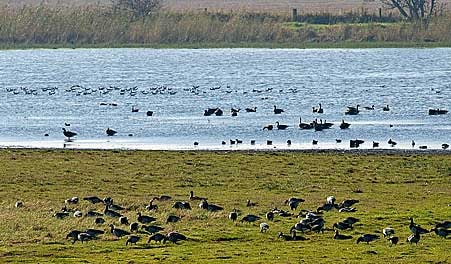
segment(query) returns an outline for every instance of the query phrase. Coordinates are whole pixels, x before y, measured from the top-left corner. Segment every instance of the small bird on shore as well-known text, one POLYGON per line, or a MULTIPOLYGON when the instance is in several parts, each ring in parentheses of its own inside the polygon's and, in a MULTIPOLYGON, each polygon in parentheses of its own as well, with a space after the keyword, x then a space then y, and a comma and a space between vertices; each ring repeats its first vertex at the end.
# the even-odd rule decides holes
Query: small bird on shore
POLYGON ((77 134, 78 133, 67 130, 64 128, 62 128, 64 136, 66 136, 68 139, 68 141, 71 141, 71 138, 76 136, 77 134))

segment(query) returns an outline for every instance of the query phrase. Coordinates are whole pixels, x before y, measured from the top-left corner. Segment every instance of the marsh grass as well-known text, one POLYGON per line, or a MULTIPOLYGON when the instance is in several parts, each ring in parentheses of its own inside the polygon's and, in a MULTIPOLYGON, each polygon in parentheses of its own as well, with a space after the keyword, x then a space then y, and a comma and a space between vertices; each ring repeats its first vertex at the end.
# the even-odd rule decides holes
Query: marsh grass
POLYGON ((118 47, 128 46, 169 47, 246 47, 258 46, 269 47, 351 46, 349 42, 356 46, 380 46, 384 43, 398 43, 398 46, 416 44, 422 46, 448 46, 451 41, 451 21, 449 16, 440 16, 430 23, 428 29, 420 24, 402 22, 395 17, 377 19, 364 13, 350 13, 343 16, 319 13, 301 15, 296 23, 290 23, 291 19, 287 14, 276 12, 255 12, 245 11, 223 12, 201 12, 189 11, 183 12, 167 11, 153 14, 145 19, 134 20, 130 13, 101 6, 71 7, 51 7, 42 5, 17 8, 0 7, 0 47, 7 48, 36 47, 118 47))
MULTIPOLYGON (((450 220, 451 160, 450 155, 367 155, 319 153, 315 154, 272 152, 174 152, 154 151, 0 150, 1 173, 0 190, 0 262, 39 262, 78 263, 131 262, 136 263, 189 261, 195 263, 215 262, 252 263, 274 261, 289 263, 302 261, 315 262, 376 263, 387 262, 450 262, 451 239, 441 239, 433 234, 424 235, 417 246, 407 244, 409 217, 414 217, 416 222, 427 228, 442 220, 450 220), (282 201, 294 195, 306 199, 301 209, 314 209, 324 202, 327 195, 335 195, 338 200, 349 198, 359 199, 358 212, 351 214, 361 220, 349 234, 356 237, 365 232, 378 233, 386 226, 394 227, 401 244, 392 248, 382 239, 369 245, 363 244, 356 245, 354 241, 333 241, 333 231, 327 231, 323 234, 310 233, 306 235, 311 240, 304 242, 285 242, 276 238, 278 231, 286 232, 300 219, 276 217, 267 234, 260 233, 257 224, 233 223, 227 219, 228 212, 234 208, 240 210, 240 217, 248 213, 263 215, 272 207, 287 209, 282 201), (190 240, 176 244, 147 244, 147 235, 141 234, 142 239, 136 246, 126 247, 124 238, 118 241, 107 233, 94 242, 72 244, 64 237, 71 229, 99 228, 108 231, 107 225, 95 226, 92 217, 56 219, 51 215, 64 205, 64 200, 73 196, 83 197, 89 195, 112 196, 118 204, 130 208, 123 213, 136 222, 136 211, 143 211, 150 198, 162 194, 169 194, 174 198, 172 202, 158 202, 159 209, 156 213, 145 212, 158 218, 157 223, 165 227, 165 232, 176 230, 188 236, 190 240), (191 203, 193 211, 177 211, 171 207, 174 200, 187 200, 189 190, 194 190, 196 195, 208 197, 209 202, 224 206, 225 212, 211 213, 198 209, 197 203, 191 203), (169 213, 183 217, 180 222, 173 224, 163 223, 169 213), (251 209, 245 207, 246 198, 259 204, 251 209), (16 200, 23 200, 25 207, 18 209, 13 207, 16 200)), ((348 216, 334 212, 325 213, 326 227, 331 228, 332 224, 348 216)), ((103 211, 103 207, 82 201, 77 205, 69 206, 74 209, 103 211)), ((119 224, 115 220, 106 218, 107 223, 119 224)))

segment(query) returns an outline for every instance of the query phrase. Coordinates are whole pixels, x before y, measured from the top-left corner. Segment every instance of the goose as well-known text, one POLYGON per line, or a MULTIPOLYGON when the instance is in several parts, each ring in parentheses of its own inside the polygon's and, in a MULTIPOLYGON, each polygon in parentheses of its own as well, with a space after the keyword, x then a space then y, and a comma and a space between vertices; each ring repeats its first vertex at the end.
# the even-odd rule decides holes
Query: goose
POLYGON ((68 139, 68 141, 71 141, 71 138, 78 135, 76 134, 78 133, 70 131, 65 129, 66 128, 62 128, 64 136, 66 136, 68 139))
POLYGON ((251 145, 255 145, 256 141, 257 140, 251 140, 250 143, 251 145))
POLYGON ((373 148, 375 148, 379 147, 379 142, 377 142, 373 141, 373 148))
POLYGON ((136 246, 136 244, 141 238, 141 237, 134 235, 130 235, 126 241, 126 245, 127 247, 129 243, 131 244, 135 244, 136 246))
POLYGON ((113 203, 113 199, 110 197, 105 197, 104 199, 103 197, 103 202, 104 204, 109 206, 113 203))
POLYGON ((232 209, 234 210, 228 214, 230 215, 228 216, 230 220, 232 220, 234 223, 237 219, 238 215, 236 209, 232 209))
POLYGON ((375 107, 373 104, 371 107, 367 106, 364 107, 365 110, 374 110, 375 108, 375 107))
POLYGON ((292 142, 291 140, 287 140, 287 145, 290 146, 291 146, 292 142))
POLYGON ((336 204, 326 203, 321 206, 317 208, 316 212, 326 211, 327 212, 332 210, 333 209, 337 209, 337 205, 336 204))
POLYGON ((136 106, 132 106, 132 112, 139 112, 139 109, 137 108, 134 107, 136 106))
POLYGON ((104 215, 100 213, 95 211, 89 210, 86 214, 87 217, 97 217, 102 216, 104 215))
POLYGON ((436 227, 432 229, 431 228, 431 232, 433 231, 439 236, 443 238, 445 238, 449 235, 451 234, 451 230, 449 230, 443 227, 436 227))
POLYGON ((345 235, 339 234, 339 231, 337 230, 335 230, 335 233, 333 238, 337 240, 345 240, 352 239, 352 236, 350 235, 345 235))
POLYGON ((419 149, 427 149, 427 146, 425 145, 421 145, 423 146, 419 146, 419 149))
POLYGON ((260 232, 262 233, 267 231, 268 229, 269 231, 269 225, 266 223, 264 222, 260 224, 260 232))
POLYGON ((266 213, 265 216, 267 220, 272 221, 274 220, 274 212, 270 211, 266 213))
POLYGON ((180 240, 187 240, 186 236, 177 232, 170 232, 167 236, 167 240, 171 241, 171 242, 175 243, 180 240))
POLYGON ((312 145, 317 145, 318 144, 318 140, 312 140, 312 145))
POLYGON ((234 140, 230 140, 230 145, 232 145, 236 144, 236 141, 234 140))
POLYGON ((339 213, 353 212, 357 212, 357 209, 353 207, 344 207, 339 209, 339 213))
POLYGON ((116 227, 112 224, 109 225, 110 228, 110 232, 115 236, 118 238, 120 238, 127 235, 130 235, 130 232, 120 229, 116 228, 114 228, 116 227))
POLYGON ((266 143, 268 145, 272 145, 273 141, 271 140, 267 140, 266 143))
POLYGON ((93 237, 96 237, 105 233, 103 230, 93 229, 89 228, 91 229, 88 229, 84 232, 87 233, 93 237))
POLYGON ((336 141, 335 139, 336 143, 342 143, 342 139, 336 139, 336 141))
POLYGON ((149 238, 147 242, 148 243, 150 243, 152 241, 158 242, 162 242, 164 243, 167 239, 167 238, 164 234, 158 233, 157 233, 153 235, 149 237, 149 238))
POLYGON ((146 210, 152 211, 152 210, 156 211, 158 208, 158 206, 154 204, 153 203, 155 199, 156 198, 154 198, 150 200, 148 205, 144 207, 146 208, 146 210))
POLYGON ((285 240, 286 241, 292 241, 293 239, 293 237, 289 235, 286 235, 281 232, 278 233, 278 238, 281 238, 285 240))
POLYGON ((395 234, 395 233, 394 229, 390 227, 387 227, 383 229, 382 232, 384 236, 384 238, 389 237, 390 237, 395 234))
POLYGON ((118 132, 108 127, 106 131, 107 136, 113 136, 118 132))
POLYGON ((189 196, 189 200, 194 201, 199 201, 206 200, 208 199, 204 197, 194 196, 194 193, 191 189, 189 196))
POLYGON ((279 121, 277 121, 276 124, 277 129, 280 130, 284 130, 288 128, 290 126, 286 125, 280 125, 279 121))
POLYGON ((65 126, 70 126, 72 124, 65 122, 65 124, 64 122, 65 126))
POLYGON ((292 201, 288 201, 288 206, 289 206, 291 210, 296 210, 299 205, 300 205, 301 201, 299 200, 290 200, 292 201))
POLYGON ((164 230, 164 228, 159 226, 154 225, 146 226, 148 225, 143 225, 142 224, 141 229, 143 229, 147 232, 152 233, 150 234, 154 234, 164 230))
POLYGON ((391 139, 389 139, 388 141, 388 145, 389 143, 393 148, 396 144, 397 146, 397 142, 396 142, 391 139))
POLYGON ((243 140, 235 139, 236 140, 236 144, 242 144, 243 142, 243 140))
POLYGON ((147 111, 146 114, 148 116, 153 116, 153 113, 155 112, 151 111, 147 111))
MULTIPOLYGON (((81 241, 82 244, 84 241, 88 241, 93 239, 94 237, 87 233, 79 233, 77 237, 78 240, 81 241)), ((77 240, 74 240, 74 244, 75 242, 77 240)))
POLYGON ((306 223, 297 223, 291 227, 290 232, 293 232, 295 230, 302 231, 300 232, 305 232, 311 230, 311 225, 306 223))
POLYGON ((20 208, 24 206, 24 203, 21 201, 17 201, 15 204, 15 208, 20 208))
POLYGON ((241 219, 240 223, 241 222, 246 222, 251 223, 261 219, 261 217, 255 215, 249 214, 245 216, 241 219))
POLYGON ((273 130, 273 126, 274 125, 270 124, 263 127, 263 130, 267 129, 265 130, 273 130))
POLYGON ((234 113, 238 113, 240 110, 240 108, 236 109, 235 108, 231 108, 231 112, 234 113))
POLYGON ((384 106, 382 110, 385 111, 390 111, 389 105, 385 105, 387 106, 384 106))
POLYGON ((95 219, 95 223, 98 225, 100 225, 106 222, 105 221, 103 218, 99 217, 95 219))
POLYGON ((336 198, 333 196, 328 196, 326 199, 326 203, 329 204, 335 204, 336 198))
POLYGON ((167 218, 166 223, 174 223, 178 222, 181 218, 177 216, 173 215, 169 215, 167 218))
POLYGON ((358 103, 356 107, 348 107, 345 113, 345 115, 357 115, 359 112, 359 106, 360 106, 358 103))
POLYGON ((108 205, 106 205, 104 211, 104 215, 107 216, 115 218, 118 218, 122 216, 121 214, 115 211, 111 210, 110 210, 108 205))
POLYGON ((420 234, 418 233, 413 233, 415 234, 411 234, 407 239, 407 243, 408 241, 411 245, 413 243, 417 244, 420 240, 420 234))
POLYGON ((249 207, 257 206, 258 204, 254 202, 251 202, 250 199, 247 199, 247 201, 246 206, 249 207))
POLYGON ((223 110, 222 110, 219 108, 218 107, 214 113, 216 116, 222 116, 223 114, 223 110))
POLYGON ((88 196, 86 197, 85 197, 82 199, 88 201, 93 204, 99 203, 103 203, 103 200, 96 196, 88 196))
POLYGON ((446 150, 447 149, 449 148, 449 144, 444 143, 443 145, 442 143, 442 149, 446 150))
POLYGON ((273 108, 274 114, 282 114, 280 113, 284 112, 284 110, 276 107, 276 105, 274 105, 274 110, 273 108))
POLYGON ((320 102, 319 107, 320 108, 312 107, 312 111, 315 113, 323 113, 323 111, 321 103, 320 102))
POLYGON ((333 224, 333 228, 334 230, 337 229, 343 230, 352 229, 352 225, 348 223, 344 222, 338 222, 333 224))
POLYGON ((78 234, 82 233, 81 231, 77 230, 72 230, 66 235, 66 239, 71 238, 73 239, 73 243, 75 243, 78 238, 78 234))
POLYGON ((172 199, 172 197, 168 195, 162 195, 158 197, 154 197, 153 199, 160 201, 167 201, 172 199))
POLYGON ((198 146, 199 144, 200 143, 196 141, 192 144, 194 144, 194 146, 198 146))
POLYGON ((309 240, 308 238, 301 236, 297 236, 296 234, 296 230, 292 230, 291 232, 292 236, 292 240, 295 241, 304 241, 309 240))
POLYGON ((414 218, 410 217, 410 223, 409 228, 413 234, 424 234, 429 233, 429 231, 423 228, 419 225, 415 224, 413 219, 414 218))
POLYGON ((204 110, 204 116, 210 116, 215 113, 215 111, 218 109, 216 108, 210 108, 206 110, 204 110))
POLYGON ((338 206, 339 208, 350 207, 355 204, 360 202, 358 201, 360 200, 352 199, 345 199, 347 200, 343 200, 338 206))
POLYGON ((412 148, 414 148, 416 144, 414 140, 412 140, 411 144, 412 148))
POLYGON ((217 205, 211 204, 210 204, 206 201, 208 200, 202 200, 200 204, 199 203, 199 207, 202 209, 205 209, 212 212, 222 211, 223 209, 224 208, 217 205))
POLYGON ((53 216, 58 219, 62 219, 69 216, 69 213, 67 212, 58 212, 53 215, 53 216))
POLYGON ((375 234, 365 234, 361 236, 357 239, 356 243, 359 244, 361 242, 366 242, 368 244, 373 241, 379 239, 379 236, 375 234))
POLYGON ((247 113, 248 112, 256 112, 257 107, 253 107, 251 108, 247 108, 245 109, 247 113))
POLYGON ((76 210, 73 215, 74 217, 78 218, 83 216, 83 215, 82 211, 78 210, 76 210))
POLYGON ((180 209, 191 210, 191 207, 189 203, 185 201, 177 201, 177 203, 176 201, 172 207, 176 209, 180 209))
POLYGON ((313 127, 313 125, 312 124, 302 123, 302 119, 300 116, 299 123, 299 128, 302 129, 312 129, 313 127))
POLYGON ((222 145, 226 145, 227 143, 224 141, 221 142, 222 145))
POLYGON ((350 148, 357 148, 362 144, 364 143, 364 140, 354 139, 356 140, 350 140, 350 148))
POLYGON ((390 246, 397 245, 398 241, 399 243, 399 238, 396 236, 391 236, 393 237, 389 237, 388 239, 390 242, 390 246))
POLYGON ((119 205, 115 204, 111 204, 110 206, 109 204, 109 208, 113 210, 124 210, 125 208, 119 205))
POLYGON ((352 228, 352 225, 360 221, 359 220, 359 219, 352 217, 348 217, 344 219, 343 222, 349 224, 352 228))
POLYGON ((346 129, 350 127, 350 124, 345 122, 343 118, 342 120, 342 124, 341 122, 340 127, 342 129, 346 129))
POLYGON ((324 233, 324 225, 318 224, 314 225, 312 225, 311 230, 312 231, 318 233, 324 233))
POLYGON ((79 198, 77 197, 71 197, 73 198, 69 198, 65 200, 65 203, 68 204, 72 205, 74 204, 78 204, 79 200, 79 198))
POLYGON ((128 225, 129 223, 129 221, 127 217, 125 216, 121 216, 120 218, 119 216, 119 220, 120 224, 124 225, 128 225))
POLYGON ((434 227, 439 228, 441 227, 446 229, 448 228, 451 228, 451 221, 443 221, 443 222, 436 224, 436 226, 434 227))
POLYGON ((150 222, 156 221, 156 218, 149 216, 140 214, 142 213, 140 212, 138 212, 137 215, 138 216, 137 221, 143 224, 152 223, 150 222))

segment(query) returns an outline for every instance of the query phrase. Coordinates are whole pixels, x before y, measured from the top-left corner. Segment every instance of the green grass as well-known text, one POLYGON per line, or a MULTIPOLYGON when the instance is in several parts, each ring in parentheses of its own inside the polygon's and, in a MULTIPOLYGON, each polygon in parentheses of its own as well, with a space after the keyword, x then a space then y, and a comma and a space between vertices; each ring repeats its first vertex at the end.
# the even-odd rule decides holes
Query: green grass
MULTIPOLYGON (((252 263, 283 262, 291 263, 303 260, 308 262, 385 263, 401 262, 408 263, 438 262, 449 263, 451 239, 443 240, 432 234, 424 235, 418 245, 410 245, 404 242, 409 233, 408 218, 412 216, 418 224, 430 228, 437 221, 450 220, 451 186, 451 155, 369 155, 320 153, 314 154, 274 152, 269 153, 223 152, 202 152, 34 150, 0 150, 1 173, 0 188, 0 262, 29 262, 34 263, 55 262, 59 263, 112 262, 146 263, 159 261, 204 263, 209 262, 252 263), (287 242, 277 239, 277 231, 287 232, 299 219, 276 217, 268 233, 260 234, 257 224, 235 224, 227 219, 228 212, 234 208, 241 210, 241 216, 251 213, 263 216, 271 207, 287 208, 282 201, 294 195, 306 199, 301 209, 314 209, 323 203, 328 195, 335 195, 338 200, 350 198, 359 199, 358 211, 352 215, 362 220, 352 231, 344 232, 356 237, 365 232, 378 233, 386 226, 393 226, 402 243, 391 249, 383 239, 369 245, 363 244, 356 245, 355 240, 342 242, 333 240, 331 230, 321 234, 306 234, 311 240, 304 242, 287 242), (56 219, 51 215, 64 205, 64 200, 73 196, 83 197, 89 195, 112 196, 118 204, 130 208, 123 213, 136 222, 136 211, 143 211, 150 198, 162 194, 170 194, 174 199, 170 202, 158 202, 159 209, 157 213, 145 212, 156 217, 166 232, 176 230, 188 236, 190 240, 176 244, 148 244, 145 234, 137 246, 126 247, 124 238, 118 241, 108 233, 97 240, 82 244, 73 244, 64 237, 69 230, 95 227, 92 217, 56 219), (177 211, 170 207, 174 200, 186 200, 190 189, 198 196, 208 197, 209 201, 224 207, 225 212, 209 213, 197 208, 197 203, 192 203, 193 211, 177 211), (181 223, 165 224, 164 220, 170 212, 182 216, 181 223), (250 209, 245 206, 246 199, 257 202, 258 206, 250 209), (17 200, 24 201, 25 207, 18 209, 13 206, 17 200)), ((335 212, 324 213, 327 227, 349 215, 335 212)), ((92 209, 102 211, 103 207, 82 202, 69 207, 84 210, 92 209)), ((108 231, 107 225, 96 227, 108 231)), ((119 223, 107 218, 107 223, 119 223)))

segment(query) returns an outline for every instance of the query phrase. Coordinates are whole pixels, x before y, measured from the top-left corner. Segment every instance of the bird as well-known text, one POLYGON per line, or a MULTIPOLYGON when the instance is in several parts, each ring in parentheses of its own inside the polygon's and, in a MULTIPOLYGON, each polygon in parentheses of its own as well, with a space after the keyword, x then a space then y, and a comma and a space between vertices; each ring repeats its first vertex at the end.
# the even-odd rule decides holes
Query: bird
POLYGON ((237 219, 238 215, 235 208, 234 210, 233 208, 233 211, 229 213, 229 216, 228 216, 230 220, 232 220, 234 223, 237 219))
POLYGON ((352 236, 348 235, 343 235, 338 233, 340 232, 337 230, 335 230, 335 233, 333 238, 337 240, 345 240, 352 239, 352 236))
POLYGON ((15 206, 16 208, 20 208, 24 206, 24 203, 21 201, 16 201, 15 206))
POLYGON ((155 210, 155 212, 158 208, 158 205, 153 204, 153 203, 155 200, 155 198, 153 198, 148 202, 150 203, 146 206, 145 207, 147 210, 152 211, 150 210, 155 210))
POLYGON ((127 217, 125 216, 121 216, 120 218, 119 216, 119 220, 120 224, 124 225, 128 225, 129 223, 129 221, 127 217))
POLYGON ((379 147, 379 142, 377 142, 373 141, 373 148, 375 148, 379 147))
POLYGON ((272 143, 272 140, 268 140, 266 141, 267 145, 272 145, 273 141, 272 143))
POLYGON ((443 145, 442 143, 442 149, 446 150, 447 149, 449 148, 449 144, 444 143, 443 145))
POLYGON ((71 238, 73 239, 73 243, 75 243, 76 242, 78 238, 78 234, 82 233, 81 231, 77 230, 72 230, 66 235, 66 239, 71 238))
POLYGON ((286 125, 280 125, 279 121, 277 121, 276 124, 277 129, 280 130, 284 130, 288 128, 290 126, 286 125))
POLYGON ((437 223, 435 227, 438 228, 440 228, 441 227, 446 229, 451 228, 451 221, 444 221, 440 223, 437 223))
POLYGON ((374 110, 375 108, 375 107, 373 104, 371 107, 367 106, 364 107, 365 110, 374 110))
POLYGON ((251 108, 247 108, 245 109, 247 113, 248 112, 256 112, 257 107, 253 107, 251 108))
POLYGON ((283 234, 283 232, 279 232, 278 234, 278 238, 281 238, 285 240, 286 241, 291 241, 293 240, 292 236, 283 234))
POLYGON ((387 228, 384 228, 382 232, 384 236, 385 237, 389 237, 393 235, 394 233, 395 235, 395 233, 394 229, 390 227, 385 227, 387 228))
POLYGON ((184 235, 177 232, 169 232, 167 236, 167 240, 171 241, 171 242, 175 243, 180 240, 187 240, 187 237, 184 235))
POLYGON ((266 213, 265 216, 267 220, 272 221, 274 220, 274 212, 270 211, 266 213))
POLYGON ((107 128, 106 132, 107 136, 113 136, 118 132, 110 128, 107 128))
POLYGON ((361 242, 366 242, 368 244, 373 241, 379 239, 379 236, 374 234, 365 234, 361 236, 357 239, 356 243, 359 244, 361 242))
POLYGON ((270 125, 265 125, 267 126, 263 127, 263 130, 266 130, 264 129, 269 130, 273 130, 273 125, 272 124, 268 124, 270 125))
POLYGON ((276 105, 274 105, 274 109, 273 110, 274 114, 282 114, 280 113, 284 112, 284 110, 276 107, 276 105))
POLYGON ((348 217, 344 219, 343 222, 349 224, 351 226, 356 223, 359 222, 359 219, 352 217, 348 217))
POLYGON ((154 225, 146 226, 148 225, 143 225, 142 224, 141 229, 144 229, 145 231, 150 233, 153 234, 157 233, 163 230, 164 230, 164 228, 159 226, 154 225))
POLYGON ((129 227, 130 231, 133 232, 137 232, 139 228, 139 224, 136 222, 134 222, 130 224, 129 227))
POLYGON ((178 201, 174 203, 172 207, 176 209, 180 209, 191 210, 191 207, 189 203, 185 201, 178 201))
POLYGON ((77 197, 71 197, 73 198, 69 198, 65 200, 65 204, 78 204, 79 200, 79 198, 77 197))
POLYGON ((104 215, 107 216, 115 218, 118 218, 122 216, 121 214, 115 211, 111 210, 110 210, 108 205, 106 205, 104 211, 104 215))
POLYGON ((341 129, 345 129, 349 128, 350 124, 345 122, 343 118, 342 120, 342 124, 341 122, 340 127, 341 129))
MULTIPOLYGON (((80 232, 77 236, 77 240, 80 241, 81 241, 82 244, 84 241, 88 241, 93 239, 93 235, 92 237, 90 234, 83 232, 81 234, 80 232)), ((74 242, 75 244, 75 239, 74 242)))
POLYGON ((443 227, 436 227, 432 229, 431 228, 431 232, 433 231, 439 236, 443 238, 445 238, 449 235, 451 235, 451 230, 449 230, 443 227))
POLYGON ((189 194, 189 200, 194 201, 199 201, 206 200, 208 199, 204 197, 194 196, 194 192, 191 190, 189 194))
POLYGON ((208 203, 207 200, 202 200, 200 204, 199 203, 199 207, 202 209, 205 209, 212 212, 222 211, 223 209, 223 207, 217 205, 211 204, 208 203))
POLYGON ((292 236, 292 240, 295 241, 301 241, 310 240, 307 238, 302 236, 298 236, 296 235, 296 231, 294 230, 291 231, 292 236))
POLYGON ((82 217, 83 215, 82 211, 78 210, 76 210, 73 215, 75 217, 82 217))
POLYGON ((257 206, 258 204, 254 202, 251 202, 250 199, 247 199, 247 201, 246 206, 249 207, 257 206))
POLYGON ((383 107, 383 111, 390 111, 389 105, 387 105, 383 107))
POLYGON ((99 203, 103 203, 103 200, 96 196, 88 196, 86 197, 85 197, 82 199, 88 201, 93 204, 99 203))
POLYGON ((269 231, 269 225, 266 223, 264 222, 260 224, 260 232, 262 233, 267 231, 268 229, 269 231))
POLYGON ((328 196, 326 199, 326 203, 329 204, 335 204, 336 198, 333 196, 328 196))
POLYGON ((303 124, 302 119, 300 116, 299 124, 299 128, 302 129, 312 129, 314 126, 311 124, 304 123, 303 124))
POLYGON ((350 207, 355 204, 360 202, 358 201, 360 200, 352 199, 345 199, 347 200, 343 200, 338 206, 339 208, 350 207))
POLYGON ((105 224, 105 220, 103 218, 99 217, 95 219, 95 223, 99 225, 103 224, 104 222, 105 224))
POLYGON ((134 107, 136 106, 132 106, 132 112, 139 112, 139 109, 137 108, 134 107))
POLYGON ((414 148, 416 143, 415 142, 413 139, 411 143, 412 148, 414 148))
POLYGON ((357 115, 359 112, 359 106, 360 106, 358 103, 356 107, 348 107, 345 113, 347 115, 357 115))
POLYGON ((320 102, 319 107, 320 108, 312 107, 312 112, 317 113, 323 113, 323 111, 321 103, 320 102))
POLYGON ((415 224, 413 219, 414 218, 410 217, 410 221, 409 228, 413 234, 420 234, 418 235, 429 233, 429 231, 423 228, 419 225, 415 224))
POLYGON ((151 111, 147 111, 146 114, 148 116, 153 116, 153 113, 155 112, 151 111))
POLYGON ((178 222, 181 218, 177 216, 173 215, 169 215, 167 218, 166 223, 174 223, 178 222))
POLYGON ((312 140, 312 144, 315 145, 319 144, 318 143, 318 140, 312 140))
POLYGON ((141 237, 134 235, 130 235, 126 241, 126 247, 129 243, 131 244, 135 244, 136 246, 136 244, 141 238, 141 237))
POLYGON ((287 140, 287 144, 289 147, 292 143, 292 141, 291 140, 287 140))
POLYGON ((115 236, 118 238, 120 238, 127 235, 130 235, 130 232, 120 229, 116 228, 114 228, 116 227, 112 224, 109 225, 110 228, 110 232, 115 236))
POLYGON ((158 197, 154 197, 155 200, 162 201, 167 201, 172 199, 172 197, 168 195, 162 195, 158 197))
POLYGON ((398 143, 396 142, 391 139, 389 139, 388 141, 388 145, 389 144, 393 147, 398 143))
POLYGON ((142 213, 140 212, 138 212, 137 214, 138 218, 137 216, 137 221, 143 224, 152 223, 150 222, 156 221, 156 218, 149 216, 140 214, 142 213))
POLYGON ((420 238, 420 234, 418 233, 413 233, 415 234, 411 234, 407 239, 407 243, 408 241, 411 245, 413 243, 417 244, 419 242, 420 238))
POLYGON ((261 217, 255 215, 249 214, 245 216, 241 219, 241 222, 246 222, 251 223, 261 219, 261 217))
POLYGON ((390 242, 390 246, 397 245, 398 241, 399 243, 399 238, 396 236, 391 236, 393 237, 389 237, 388 239, 390 242))
POLYGON ((64 136, 66 136, 67 137, 69 142, 71 141, 71 138, 77 136, 77 133, 75 132, 70 131, 65 129, 66 128, 62 128, 64 136))
POLYGON ((348 223, 344 222, 338 222, 333 224, 333 228, 334 230, 337 229, 344 230, 348 229, 352 229, 352 225, 348 223))
POLYGON ((427 149, 427 146, 426 145, 423 145, 419 146, 419 149, 427 149))
POLYGON ((53 215, 53 216, 58 219, 62 219, 69 216, 69 213, 67 212, 58 212, 53 215))
POLYGON ((96 236, 101 235, 105 233, 103 230, 93 229, 89 228, 91 229, 88 229, 84 232, 87 233, 93 237, 98 237, 96 236))
POLYGON ((195 141, 194 144, 194 146, 198 146, 199 144, 199 142, 195 141))
POLYGON ((149 237, 148 241, 146 242, 149 243, 152 241, 158 242, 162 242, 164 243, 167 239, 167 238, 164 234, 158 233, 156 233, 149 237))

